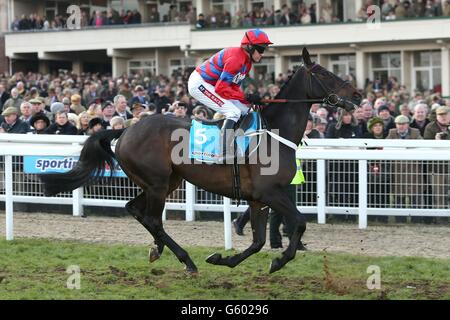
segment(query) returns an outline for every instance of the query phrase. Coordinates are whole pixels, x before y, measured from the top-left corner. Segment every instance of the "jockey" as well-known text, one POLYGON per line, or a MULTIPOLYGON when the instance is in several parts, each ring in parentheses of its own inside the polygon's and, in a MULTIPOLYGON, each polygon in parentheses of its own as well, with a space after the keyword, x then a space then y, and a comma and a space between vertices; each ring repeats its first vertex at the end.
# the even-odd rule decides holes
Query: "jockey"
POLYGON ((251 104, 257 105, 262 101, 258 94, 244 94, 240 87, 241 82, 250 71, 253 62, 260 62, 263 57, 263 54, 268 45, 272 44, 266 33, 258 29, 252 29, 245 32, 240 47, 232 47, 223 49, 215 54, 194 70, 190 76, 188 83, 188 89, 191 96, 204 105, 225 116, 221 132, 222 152, 223 159, 218 161, 223 161, 227 153, 226 151, 232 141, 233 135, 227 134, 226 130, 232 130, 242 114, 248 113, 249 109, 247 105, 251 104))

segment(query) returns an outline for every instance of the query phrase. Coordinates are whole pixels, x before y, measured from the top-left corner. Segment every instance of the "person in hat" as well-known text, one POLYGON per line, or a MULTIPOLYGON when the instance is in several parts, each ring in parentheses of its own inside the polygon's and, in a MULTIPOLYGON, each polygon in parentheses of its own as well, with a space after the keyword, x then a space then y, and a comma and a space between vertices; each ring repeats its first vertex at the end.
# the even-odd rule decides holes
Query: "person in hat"
POLYGON ((70 99, 71 101, 70 109, 71 111, 69 112, 72 112, 78 115, 83 112, 87 110, 86 109, 85 107, 81 105, 81 96, 78 94, 73 94, 70 99))
POLYGON ((30 120, 30 124, 33 129, 32 132, 34 134, 43 134, 45 131, 50 125, 50 121, 48 117, 43 113, 38 113, 34 115, 33 115, 30 120))
POLYGON ((364 134, 363 138, 372 139, 383 139, 385 138, 384 133, 384 120, 379 117, 374 117, 368 120, 367 127, 368 131, 364 134))
MULTIPOLYGON (((422 166, 415 162, 393 161, 392 166, 392 186, 393 184, 392 192, 395 198, 395 205, 405 206, 408 203, 414 207, 420 204, 422 195, 424 192, 424 175, 422 166), (406 171, 409 175, 403 175, 406 171)), ((409 139, 422 140, 423 138, 420 134, 420 130, 415 128, 410 128, 410 119, 404 115, 400 115, 395 118, 396 128, 389 130, 389 133, 386 139, 409 139)), ((401 223, 406 222, 406 216, 396 216, 395 218, 396 222, 401 223)))
POLYGON ((395 125, 394 118, 391 114, 389 108, 385 103, 378 108, 378 117, 379 117, 383 120, 384 124, 384 134, 386 137, 389 133, 389 130, 394 128, 396 127, 395 125))
POLYGON ((102 114, 103 126, 105 129, 109 129, 111 128, 110 121, 113 117, 115 112, 115 108, 113 102, 109 101, 107 101, 102 104, 102 114))
POLYGON ((89 122, 89 126, 88 135, 91 135, 102 130, 104 130, 103 124, 103 120, 102 119, 98 117, 93 117, 89 122))
POLYGON ((395 118, 395 122, 396 128, 392 129, 389 130, 389 133, 386 139, 423 139, 423 138, 420 134, 419 130, 415 128, 410 128, 410 120, 407 116, 403 115, 400 115, 395 118))
POLYGON ((136 123, 140 120, 140 115, 141 113, 146 111, 147 110, 146 106, 138 102, 137 102, 133 104, 131 108, 132 114, 132 118, 125 121, 125 127, 128 127, 136 123))
POLYGON ((425 129, 424 138, 427 139, 446 140, 450 140, 449 128, 450 124, 450 108, 446 106, 440 106, 435 109, 436 111, 436 120, 428 124, 425 129))
POLYGON ((222 163, 227 157, 228 151, 234 135, 228 131, 233 131, 236 123, 242 115, 248 113, 249 109, 249 105, 257 105, 261 104, 261 97, 256 93, 245 95, 240 86, 245 77, 251 70, 253 63, 258 63, 263 59, 264 53, 268 46, 273 44, 266 33, 259 29, 252 29, 245 32, 241 41, 240 46, 222 49, 204 62, 195 69, 190 76, 188 83, 188 90, 191 96, 204 105, 226 116, 221 131, 221 137, 222 157, 218 159, 217 163, 222 163))
POLYGON ((129 104, 129 105, 133 105, 134 103, 138 102, 142 104, 148 104, 149 102, 149 100, 144 89, 141 85, 137 85, 134 90, 134 96, 130 99, 129 104))
POLYGON ((14 107, 12 106, 5 109, 2 113, 4 119, 0 126, 0 133, 11 133, 24 134, 30 132, 30 125, 27 123, 19 119, 19 111, 14 107))

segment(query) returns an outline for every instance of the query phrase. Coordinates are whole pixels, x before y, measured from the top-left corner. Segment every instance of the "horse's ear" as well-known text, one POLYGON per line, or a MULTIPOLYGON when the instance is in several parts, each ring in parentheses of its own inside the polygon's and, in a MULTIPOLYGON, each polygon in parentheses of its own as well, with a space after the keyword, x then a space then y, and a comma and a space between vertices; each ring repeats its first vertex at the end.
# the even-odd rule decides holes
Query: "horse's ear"
POLYGON ((303 60, 306 65, 307 66, 311 66, 313 64, 310 58, 310 56, 308 51, 305 46, 304 48, 303 46, 302 54, 303 60))

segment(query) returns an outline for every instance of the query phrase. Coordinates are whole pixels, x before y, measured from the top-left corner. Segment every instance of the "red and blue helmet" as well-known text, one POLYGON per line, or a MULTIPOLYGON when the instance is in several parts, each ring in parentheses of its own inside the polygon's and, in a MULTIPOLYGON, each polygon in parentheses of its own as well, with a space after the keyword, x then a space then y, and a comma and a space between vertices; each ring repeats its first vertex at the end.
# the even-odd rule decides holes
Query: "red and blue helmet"
POLYGON ((253 29, 246 31, 240 45, 249 45, 247 44, 254 45, 268 45, 273 44, 269 39, 267 34, 263 31, 259 29, 253 29))

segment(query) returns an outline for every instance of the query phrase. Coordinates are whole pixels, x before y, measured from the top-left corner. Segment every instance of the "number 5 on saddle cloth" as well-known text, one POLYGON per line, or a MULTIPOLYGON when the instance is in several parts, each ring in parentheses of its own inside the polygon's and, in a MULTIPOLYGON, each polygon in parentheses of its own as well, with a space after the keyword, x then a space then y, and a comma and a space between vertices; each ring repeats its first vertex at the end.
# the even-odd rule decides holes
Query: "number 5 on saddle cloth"
MULTIPOLYGON (((189 158, 202 162, 210 162, 214 163, 221 155, 221 148, 220 129, 224 120, 214 121, 208 121, 193 119, 190 131, 189 158)), ((251 112, 244 116, 236 125, 235 129, 238 134, 243 132, 243 135, 237 135, 235 138, 236 156, 239 158, 247 156, 254 152, 259 144, 259 140, 252 141, 252 139, 259 139, 259 135, 248 137, 247 135, 261 129, 261 118, 259 112, 251 112), (252 150, 247 150, 250 145, 252 150)))

